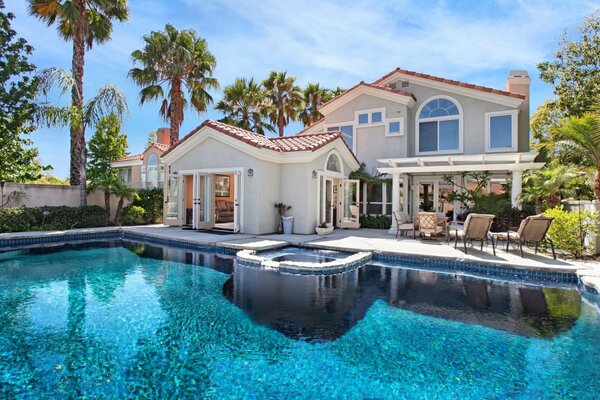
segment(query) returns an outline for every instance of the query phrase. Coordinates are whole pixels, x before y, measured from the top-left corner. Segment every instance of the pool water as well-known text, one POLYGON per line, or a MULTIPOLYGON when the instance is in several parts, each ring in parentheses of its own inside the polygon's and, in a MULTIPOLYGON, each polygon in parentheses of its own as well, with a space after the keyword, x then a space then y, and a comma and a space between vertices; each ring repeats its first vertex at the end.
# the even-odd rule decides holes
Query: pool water
POLYGON ((338 251, 319 249, 302 248, 290 246, 282 249, 273 250, 261 252, 259 254, 260 256, 265 257, 277 262, 288 261, 314 263, 319 264, 329 262, 338 259, 347 257, 352 254, 338 251))
POLYGON ((596 399, 600 390, 600 314, 573 289, 529 286, 392 267, 372 265, 330 276, 291 275, 239 266, 231 256, 116 241, 102 246, 83 245, 0 253, 0 398, 204 398, 287 399, 518 398, 535 399, 556 398, 596 399))

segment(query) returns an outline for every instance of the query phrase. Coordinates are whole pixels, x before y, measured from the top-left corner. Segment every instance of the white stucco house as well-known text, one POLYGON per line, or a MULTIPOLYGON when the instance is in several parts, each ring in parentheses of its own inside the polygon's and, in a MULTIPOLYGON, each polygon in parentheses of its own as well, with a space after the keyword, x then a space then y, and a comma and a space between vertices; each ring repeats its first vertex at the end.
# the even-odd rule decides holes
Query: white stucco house
MULTIPOLYGON (((422 210, 433 210, 456 216, 461 203, 450 204, 443 195, 454 189, 441 178, 445 174, 452 174, 459 181, 462 172, 489 171, 491 175, 488 191, 498 190, 502 184, 510 183, 512 204, 517 206, 523 171, 544 165, 534 162, 535 154, 529 151, 529 90, 531 81, 526 71, 510 71, 504 91, 401 69, 397 69, 371 83, 361 82, 322 106, 320 110, 323 118, 294 136, 269 138, 215 121, 206 121, 161 156, 169 179, 165 189, 165 224, 187 225, 195 229, 225 228, 246 233, 259 234, 275 232, 278 222, 273 203, 282 202, 293 207, 289 214, 295 216, 294 233, 313 234, 315 226, 323 222, 339 228, 357 228, 359 215, 391 215, 394 210, 405 210, 413 215, 422 210), (365 162, 367 172, 383 174, 391 179, 380 185, 363 186, 347 177, 365 162)), ((389 232, 396 232, 394 224, 389 232)))
MULTIPOLYGON (((358 159, 366 164, 367 172, 384 174, 392 178, 390 183, 373 187, 369 192, 363 187, 360 213, 389 215, 396 210, 406 210, 411 216, 424 209, 456 215, 461 203, 451 204, 444 200, 444 194, 454 189, 441 178, 445 174, 455 175, 455 181, 459 180, 462 172, 489 171, 491 175, 488 191, 498 190, 502 184, 509 183, 511 187, 511 201, 517 207, 523 171, 544 165, 534 162, 535 154, 529 150, 529 112, 530 79, 526 71, 509 71, 505 90, 493 89, 398 68, 371 83, 361 82, 322 106, 320 110, 324 117, 318 122, 304 130, 300 135, 331 131, 341 131, 344 138, 358 159)), ((395 222, 390 232, 395 232, 395 222)))
POLYGON ((219 122, 207 120, 162 155, 168 174, 168 183, 165 187, 165 208, 163 220, 165 224, 179 226, 187 225, 194 229, 205 229, 218 228, 253 234, 275 233, 279 223, 274 203, 283 203, 292 207, 289 214, 294 216, 294 233, 310 234, 321 221, 335 219, 335 225, 340 227, 359 228, 359 182, 348 179, 348 175, 359 167, 358 161, 339 132, 327 132, 301 136, 270 138, 219 122), (320 182, 326 182, 328 208, 321 202, 323 187, 320 182))

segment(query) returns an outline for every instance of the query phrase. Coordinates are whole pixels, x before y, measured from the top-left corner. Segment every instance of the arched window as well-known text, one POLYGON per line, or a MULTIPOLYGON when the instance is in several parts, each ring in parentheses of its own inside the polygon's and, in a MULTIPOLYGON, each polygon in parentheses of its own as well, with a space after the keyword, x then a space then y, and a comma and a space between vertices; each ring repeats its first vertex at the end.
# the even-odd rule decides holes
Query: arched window
POLYGON ((336 172, 341 172, 340 160, 339 159, 336 154, 330 154, 327 160, 326 166, 326 170, 336 172))
POLYGON ((417 153, 435 152, 453 152, 461 150, 461 110, 459 104, 451 99, 443 97, 439 97, 429 101, 420 107, 417 120, 418 134, 417 153))
POLYGON ((151 154, 148 159, 148 163, 149 165, 153 165, 158 164, 158 158, 156 154, 151 154))
POLYGON ((158 156, 153 153, 148 157, 147 166, 147 175, 146 188, 153 188, 158 187, 158 156))

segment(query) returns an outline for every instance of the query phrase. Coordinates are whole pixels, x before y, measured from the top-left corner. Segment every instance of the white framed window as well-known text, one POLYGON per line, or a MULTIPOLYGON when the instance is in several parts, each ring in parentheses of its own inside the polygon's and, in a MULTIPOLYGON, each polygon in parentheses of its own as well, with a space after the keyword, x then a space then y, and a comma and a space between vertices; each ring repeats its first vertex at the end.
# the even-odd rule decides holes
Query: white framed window
POLYGON ((416 154, 444 154, 459 153, 463 151, 463 140, 462 123, 463 113, 460 104, 454 99, 448 96, 443 96, 439 95, 428 99, 418 108, 416 115, 416 154))
POLYGON ((405 121, 403 117, 399 118, 391 119, 386 120, 386 127, 385 136, 400 136, 404 135, 405 129, 405 121))
POLYGON ((354 126, 352 122, 333 124, 326 127, 326 132, 333 132, 338 131, 342 133, 342 137, 350 149, 355 153, 354 126))
POLYGON ((358 127, 369 126, 378 126, 384 124, 385 116, 385 108, 377 108, 373 109, 355 111, 355 122, 358 127))
POLYGON ((509 110, 511 111, 489 112, 485 114, 485 130, 486 152, 516 151, 518 143, 518 110, 509 110))

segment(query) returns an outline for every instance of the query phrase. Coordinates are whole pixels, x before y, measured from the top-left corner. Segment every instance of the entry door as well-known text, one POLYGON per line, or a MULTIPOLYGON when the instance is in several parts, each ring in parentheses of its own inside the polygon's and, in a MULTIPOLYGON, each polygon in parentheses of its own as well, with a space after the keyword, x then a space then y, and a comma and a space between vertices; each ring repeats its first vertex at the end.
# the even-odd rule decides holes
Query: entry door
POLYGON ((213 187, 214 183, 213 176, 209 174, 196 174, 194 177, 194 196, 195 194, 193 205, 193 229, 211 229, 214 224, 214 192, 213 187))
POLYGON ((342 228, 360 228, 359 215, 359 211, 360 185, 359 180, 342 180, 341 187, 341 210, 342 208, 341 225, 342 228))
POLYGON ((238 170, 234 174, 234 185, 233 189, 234 193, 234 232, 236 233, 240 231, 240 226, 241 210, 240 206, 241 184, 241 174, 238 170))

